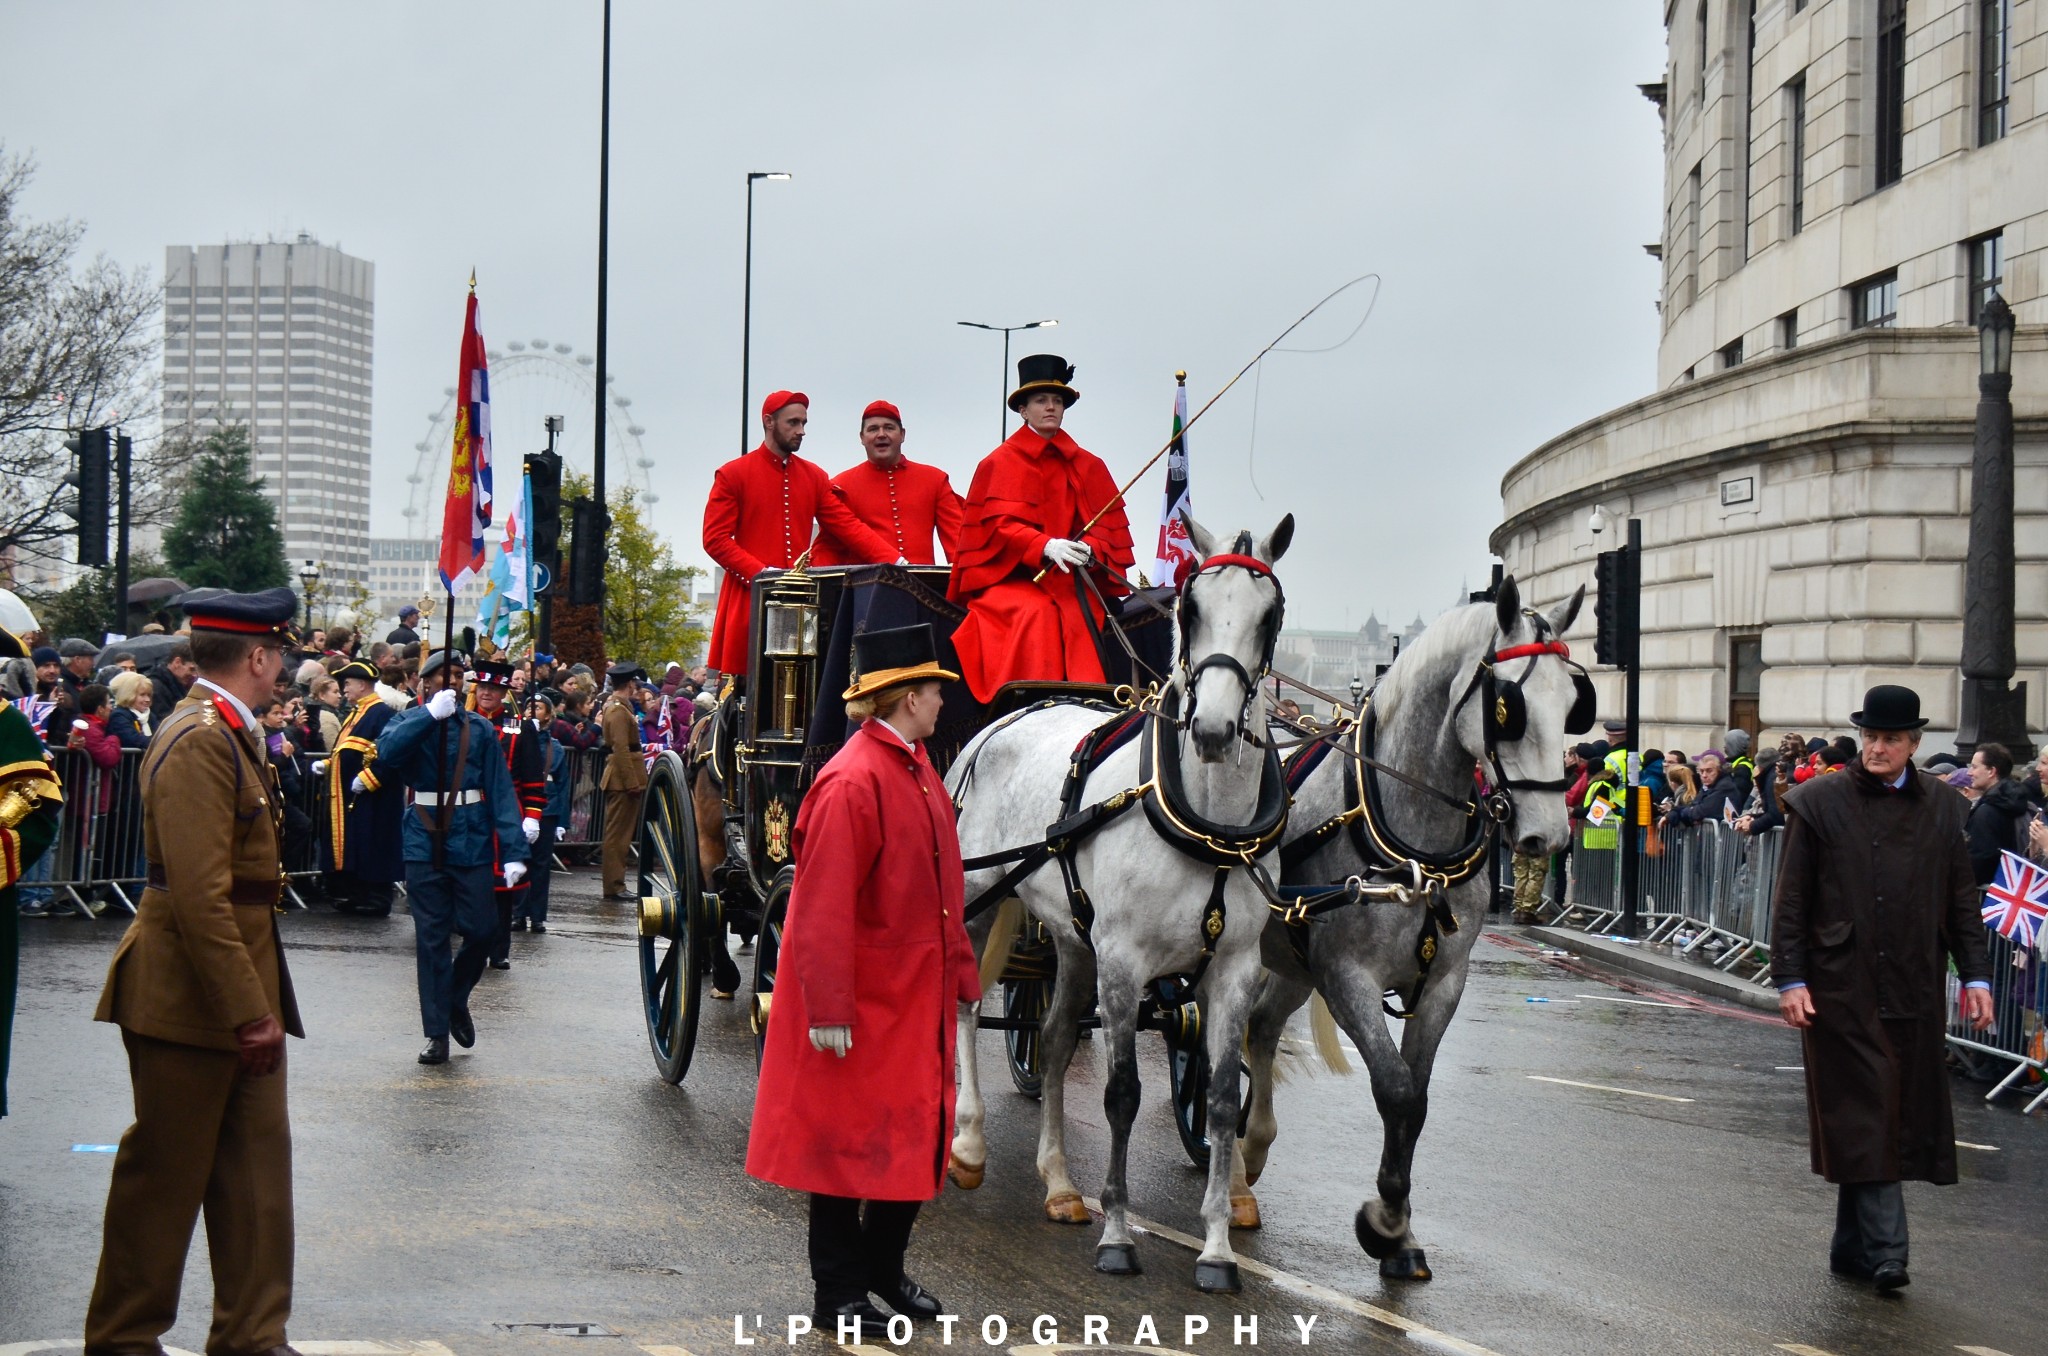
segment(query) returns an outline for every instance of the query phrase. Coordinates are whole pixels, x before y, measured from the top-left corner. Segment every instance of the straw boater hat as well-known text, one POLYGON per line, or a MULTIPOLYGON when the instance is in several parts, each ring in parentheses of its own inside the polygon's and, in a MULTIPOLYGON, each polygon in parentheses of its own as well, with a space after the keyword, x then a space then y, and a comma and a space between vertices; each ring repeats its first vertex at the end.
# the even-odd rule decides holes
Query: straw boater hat
POLYGON ((855 675, 853 685, 843 693, 843 699, 849 701, 871 696, 887 688, 932 680, 957 681, 960 675, 938 666, 935 633, 928 622, 911 626, 865 632, 854 637, 853 656, 855 675))
POLYGON ((1080 393, 1069 385, 1076 369, 1058 355, 1040 354, 1024 357, 1018 361, 1018 387, 1008 397, 1008 406, 1014 412, 1020 411, 1023 403, 1030 395, 1040 391, 1054 391, 1061 394, 1065 406, 1070 406, 1078 401, 1080 393))

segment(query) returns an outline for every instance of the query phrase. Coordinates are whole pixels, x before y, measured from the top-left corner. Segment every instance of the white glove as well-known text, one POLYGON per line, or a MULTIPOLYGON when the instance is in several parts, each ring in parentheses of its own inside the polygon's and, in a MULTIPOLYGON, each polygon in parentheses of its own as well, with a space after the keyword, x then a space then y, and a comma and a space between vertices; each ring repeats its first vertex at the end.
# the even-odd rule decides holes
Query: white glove
POLYGON ((523 835, 529 845, 536 843, 540 835, 540 822, 537 817, 524 817, 521 826, 523 835))
POLYGON ((310 773, 317 777, 325 775, 329 764, 328 759, 316 759, 310 765, 310 773))
POLYGON ((350 789, 352 793, 357 794, 365 793, 366 787, 363 777, 359 774, 352 778, 350 789))
POLYGON ((556 842, 560 842, 565 838, 566 830, 565 826, 558 825, 555 829, 554 834, 556 842))
POLYGON ((453 691, 445 688, 436 692, 426 705, 434 720, 446 720, 454 714, 457 708, 457 697, 453 691))
POLYGON ((1082 541, 1054 538, 1049 540, 1043 548, 1043 558, 1050 565, 1055 566, 1063 572, 1071 572, 1071 568, 1085 565, 1091 558, 1091 549, 1082 541))
POLYGON ((525 863, 515 861, 506 863, 503 869, 503 876, 507 890, 515 887, 527 876, 527 868, 525 863))
POLYGON ((843 1059, 851 1048, 852 1034, 850 1026, 812 1026, 809 1032, 810 1041, 817 1051, 833 1053, 837 1057, 843 1059))

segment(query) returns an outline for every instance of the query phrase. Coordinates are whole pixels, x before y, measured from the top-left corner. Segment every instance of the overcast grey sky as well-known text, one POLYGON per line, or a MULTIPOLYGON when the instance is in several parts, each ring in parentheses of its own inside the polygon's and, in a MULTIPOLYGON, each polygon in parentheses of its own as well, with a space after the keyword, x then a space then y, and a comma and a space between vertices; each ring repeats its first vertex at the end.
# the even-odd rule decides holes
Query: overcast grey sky
MULTIPOLYGON (((1285 577, 1292 625, 1332 627, 1432 613, 1487 573, 1501 472, 1544 439, 1652 387, 1654 347, 1661 166, 1657 115, 1634 85, 1661 77, 1659 9, 1625 0, 1450 5, 1376 2, 707 4, 614 0, 610 365, 656 460, 657 519, 686 559, 701 560, 700 509, 714 467, 737 452, 745 171, 789 170, 795 181, 756 189, 753 389, 802 388, 813 397, 808 455, 834 473, 858 458, 858 410, 877 396, 903 406, 912 456, 948 468, 960 489, 995 440, 1001 339, 954 323, 1059 318, 1045 344, 1078 366, 1068 429, 1124 479, 1166 436, 1177 367, 1196 407, 1315 298, 1360 272, 1384 275, 1377 311, 1355 341, 1332 353, 1269 358, 1257 396, 1249 376, 1191 435, 1195 513, 1215 531, 1298 518, 1285 577)), ((28 210, 88 222, 88 248, 161 273, 164 246, 309 233, 377 264, 373 531, 395 533, 416 444, 455 373, 464 284, 475 266, 488 343, 543 336, 588 351, 593 342, 599 2, 260 4, 0 1, 0 139, 39 161, 28 210)), ((1149 559, 1162 470, 1131 496, 1141 562, 1149 559)), ((1295 336, 1306 347, 1340 340, 1360 313, 1341 303, 1295 336)), ((541 437, 498 423, 501 456, 541 437)))

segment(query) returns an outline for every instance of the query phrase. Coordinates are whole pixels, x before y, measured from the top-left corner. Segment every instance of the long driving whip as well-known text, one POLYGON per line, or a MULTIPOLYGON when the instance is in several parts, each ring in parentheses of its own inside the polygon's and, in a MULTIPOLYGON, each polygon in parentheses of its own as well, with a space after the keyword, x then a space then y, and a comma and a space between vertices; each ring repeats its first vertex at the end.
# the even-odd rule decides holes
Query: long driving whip
MULTIPOLYGON (((1128 493, 1160 459, 1185 437, 1187 431, 1265 357, 1282 343, 1296 329, 1330 302, 1359 283, 1374 278, 1375 274, 1369 273, 1352 279, 1322 298, 1293 322, 1249 361, 1219 390, 1156 452, 1140 468, 1117 492, 1082 525, 1075 536, 1082 537, 1113 507, 1126 501, 1128 493)), ((1042 579, 1050 568, 1047 564, 1032 577, 1034 583, 1042 579)))

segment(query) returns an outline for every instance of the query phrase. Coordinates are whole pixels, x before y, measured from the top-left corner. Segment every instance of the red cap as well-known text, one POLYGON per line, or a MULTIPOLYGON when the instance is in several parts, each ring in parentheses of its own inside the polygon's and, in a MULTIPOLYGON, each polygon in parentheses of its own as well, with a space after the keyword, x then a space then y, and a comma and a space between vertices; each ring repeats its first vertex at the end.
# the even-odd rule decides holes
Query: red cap
POLYGON ((808 408, 808 397, 804 393, 785 390, 779 390, 770 394, 763 403, 762 412, 764 418, 771 418, 781 410, 792 404, 802 405, 808 408))
POLYGON ((863 426, 868 419, 879 417, 885 417, 894 421, 901 425, 903 421, 899 409, 891 403, 883 400, 877 400, 870 403, 863 412, 862 417, 863 426))

